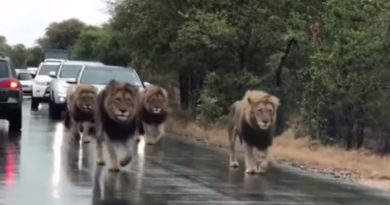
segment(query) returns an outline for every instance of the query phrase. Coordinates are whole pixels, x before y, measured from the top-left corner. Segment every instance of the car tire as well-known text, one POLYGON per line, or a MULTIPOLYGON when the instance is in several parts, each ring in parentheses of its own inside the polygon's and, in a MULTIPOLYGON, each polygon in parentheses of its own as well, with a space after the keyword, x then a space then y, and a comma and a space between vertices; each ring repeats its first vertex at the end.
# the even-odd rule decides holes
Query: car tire
POLYGON ((39 100, 37 98, 31 97, 31 110, 38 110, 39 102, 39 100))
POLYGON ((8 112, 9 129, 11 131, 20 131, 22 127, 22 107, 18 107, 18 108, 10 110, 9 114, 8 112))
POLYGON ((60 119, 61 117, 61 111, 62 111, 60 106, 56 105, 54 101, 51 99, 50 98, 49 105, 49 117, 53 119, 60 119))

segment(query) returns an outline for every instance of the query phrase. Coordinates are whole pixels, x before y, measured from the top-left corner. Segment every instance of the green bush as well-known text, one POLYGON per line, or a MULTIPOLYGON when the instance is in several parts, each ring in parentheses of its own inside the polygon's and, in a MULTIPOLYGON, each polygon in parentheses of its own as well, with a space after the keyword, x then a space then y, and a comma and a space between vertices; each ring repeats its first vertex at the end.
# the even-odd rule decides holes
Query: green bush
POLYGON ((251 89, 264 89, 264 81, 259 78, 255 74, 245 71, 237 73, 225 73, 221 71, 217 71, 209 73, 207 78, 206 83, 201 93, 200 102, 197 108, 198 116, 197 114, 199 120, 208 122, 215 121, 219 120, 228 114, 230 106, 236 101, 241 99, 245 95, 246 90, 251 89))

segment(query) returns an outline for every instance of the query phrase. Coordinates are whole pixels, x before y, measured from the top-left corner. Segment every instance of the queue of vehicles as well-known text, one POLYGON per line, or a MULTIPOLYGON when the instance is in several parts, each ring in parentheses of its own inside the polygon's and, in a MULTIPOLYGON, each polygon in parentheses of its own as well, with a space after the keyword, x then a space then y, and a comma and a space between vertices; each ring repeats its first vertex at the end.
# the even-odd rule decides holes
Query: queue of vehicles
POLYGON ((38 68, 20 69, 15 69, 11 68, 9 59, 0 55, 0 119, 7 119, 10 124, 10 129, 20 130, 22 126, 22 110, 23 94, 27 95, 31 95, 31 110, 37 111, 40 103, 48 103, 49 107, 49 117, 57 119, 62 117, 62 113, 65 109, 66 94, 69 87, 76 84, 92 84, 100 91, 113 79, 122 82, 129 83, 139 88, 140 92, 144 89, 144 85, 135 69, 128 67, 106 65, 100 62, 84 61, 79 61, 64 59, 46 59, 40 64, 38 68))

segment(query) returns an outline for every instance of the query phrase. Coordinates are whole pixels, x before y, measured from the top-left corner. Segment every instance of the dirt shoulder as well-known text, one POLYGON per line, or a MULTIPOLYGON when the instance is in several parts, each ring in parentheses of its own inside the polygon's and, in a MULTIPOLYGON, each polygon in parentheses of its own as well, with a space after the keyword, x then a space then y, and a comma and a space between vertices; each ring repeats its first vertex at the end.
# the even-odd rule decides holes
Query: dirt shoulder
MULTIPOLYGON (((331 146, 322 146, 319 142, 311 140, 307 138, 296 138, 293 130, 288 130, 276 138, 273 145, 270 149, 271 160, 275 162, 282 162, 298 168, 312 172, 331 176, 337 178, 384 190, 390 191, 390 157, 385 157, 379 156, 364 150, 354 151, 347 151, 339 147, 331 146)), ((194 138, 207 144, 223 147, 227 147, 228 143, 226 133, 226 129, 220 128, 205 128, 195 123, 187 122, 170 117, 167 123, 167 130, 174 133, 194 138)), ((242 146, 237 149, 242 152, 242 146)))

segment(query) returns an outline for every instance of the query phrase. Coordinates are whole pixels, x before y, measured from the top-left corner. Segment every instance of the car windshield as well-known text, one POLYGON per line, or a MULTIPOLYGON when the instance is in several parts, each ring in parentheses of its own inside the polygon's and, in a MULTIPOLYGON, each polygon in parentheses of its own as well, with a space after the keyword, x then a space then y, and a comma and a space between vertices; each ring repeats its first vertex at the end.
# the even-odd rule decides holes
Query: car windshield
POLYGON ((9 73, 8 64, 6 61, 1 61, 0 59, 0 78, 5 78, 9 77, 9 73))
POLYGON ((38 75, 50 75, 48 74, 52 71, 56 72, 58 69, 60 65, 61 64, 43 64, 40 69, 38 75))
POLYGON ((32 75, 29 73, 19 73, 18 78, 20 80, 29 80, 33 79, 32 75))
POLYGON ((119 82, 128 83, 140 87, 142 84, 139 79, 135 72, 125 69, 116 69, 101 67, 90 67, 85 69, 81 77, 80 82, 82 84, 99 84, 104 85, 108 84, 111 80, 115 80, 119 82))
POLYGON ((58 77, 63 78, 76 78, 78 74, 82 68, 82 65, 63 65, 62 70, 61 68, 60 76, 58 77))

